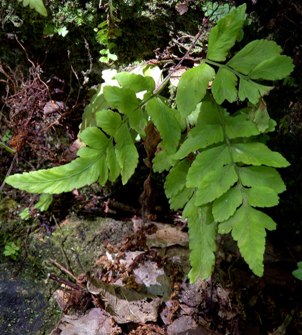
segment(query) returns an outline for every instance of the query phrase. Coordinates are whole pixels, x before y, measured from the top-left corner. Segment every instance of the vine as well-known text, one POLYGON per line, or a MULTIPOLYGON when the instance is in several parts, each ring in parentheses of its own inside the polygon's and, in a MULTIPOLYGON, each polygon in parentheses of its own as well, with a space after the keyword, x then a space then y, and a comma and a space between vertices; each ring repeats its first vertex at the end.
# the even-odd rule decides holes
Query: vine
POLYGON ((160 94, 162 86, 158 89, 148 67, 142 68, 140 74, 124 72, 117 73, 113 81, 101 85, 85 110, 79 137, 84 145, 78 152, 78 157, 73 161, 60 167, 9 176, 5 180, 10 185, 29 192, 50 194, 66 192, 98 181, 103 186, 107 181, 115 182, 120 176, 123 184, 127 183, 138 165, 137 138, 146 139, 151 121, 161 136, 152 164, 153 172, 169 171, 165 183, 165 192, 173 210, 183 209, 183 217, 188 219, 191 269, 189 277, 192 282, 211 275, 215 263, 216 241, 217 234, 230 234, 237 243, 241 254, 253 272, 260 277, 263 273, 263 260, 266 231, 276 229, 276 224, 272 218, 259 209, 278 205, 279 195, 286 188, 276 168, 288 167, 289 163, 280 153, 270 150, 263 140, 263 134, 274 131, 276 124, 269 116, 263 97, 274 87, 266 82, 282 79, 293 71, 292 59, 281 54, 282 50, 274 41, 256 40, 249 43, 230 58, 230 50, 242 36, 246 6, 243 5, 230 11, 210 32, 207 56, 199 65, 188 70, 180 77, 176 97, 177 109, 171 108, 160 94), (226 110, 223 106, 224 101, 247 103, 245 107, 235 111, 226 110))

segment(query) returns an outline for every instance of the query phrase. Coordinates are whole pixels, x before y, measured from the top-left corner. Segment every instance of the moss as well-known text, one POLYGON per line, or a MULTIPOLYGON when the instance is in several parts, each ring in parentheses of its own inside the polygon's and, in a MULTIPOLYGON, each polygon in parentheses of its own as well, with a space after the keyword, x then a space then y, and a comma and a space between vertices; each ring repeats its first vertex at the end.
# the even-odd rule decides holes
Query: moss
POLYGON ((70 217, 50 236, 42 236, 39 234, 32 235, 29 250, 31 256, 37 264, 41 264, 43 272, 56 272, 57 270, 49 260, 52 259, 67 268, 70 268, 77 276, 84 271, 88 271, 94 264, 95 260, 99 258, 105 251, 104 243, 109 242, 113 244, 119 243, 124 235, 132 229, 132 224, 126 222, 116 221, 112 219, 100 218, 94 221, 81 220, 75 217, 70 217))
POLYGON ((48 334, 55 325, 62 314, 52 296, 53 291, 61 284, 51 281, 45 282, 48 273, 55 273, 61 278, 67 278, 66 273, 62 272, 48 260, 52 259, 67 269, 71 270, 76 276, 91 269, 97 260, 105 251, 104 243, 109 242, 114 245, 121 241, 126 234, 132 231, 132 223, 117 221, 106 218, 100 218, 94 221, 82 220, 75 217, 68 217, 56 230, 52 235, 45 235, 38 231, 30 235, 27 247, 28 256, 19 263, 4 259, 0 266, 0 316, 0 333, 4 335, 13 334, 48 334))

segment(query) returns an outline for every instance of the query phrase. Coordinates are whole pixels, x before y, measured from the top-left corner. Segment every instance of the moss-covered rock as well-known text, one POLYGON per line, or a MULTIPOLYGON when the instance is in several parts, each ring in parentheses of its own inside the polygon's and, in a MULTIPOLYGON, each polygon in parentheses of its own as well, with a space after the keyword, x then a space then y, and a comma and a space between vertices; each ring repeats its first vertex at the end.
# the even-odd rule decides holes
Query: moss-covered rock
POLYGON ((99 257, 105 253, 104 243, 108 243, 115 244, 121 241, 125 235, 129 234, 132 230, 132 224, 128 222, 122 222, 107 218, 99 218, 93 221, 84 220, 74 217, 70 217, 60 224, 52 234, 47 236, 42 236, 39 234, 32 234, 29 248, 31 257, 42 266, 44 272, 55 272, 56 270, 51 260, 53 260, 71 271, 76 275, 88 271, 99 257))
POLYGON ((132 223, 124 222, 106 218, 99 218, 93 221, 82 220, 72 216, 58 226, 52 234, 46 235, 39 232, 32 233, 29 238, 27 246, 27 257, 20 262, 14 262, 8 259, 4 260, 0 266, 0 333, 4 335, 19 334, 33 334, 37 335, 48 334, 54 327, 62 313, 52 297, 53 291, 61 285, 55 282, 45 281, 48 273, 54 273, 60 278, 71 279, 56 267, 53 261, 70 271, 76 276, 91 269, 94 265, 96 260, 105 252, 104 244, 108 242, 114 244, 119 242, 132 231, 132 223))

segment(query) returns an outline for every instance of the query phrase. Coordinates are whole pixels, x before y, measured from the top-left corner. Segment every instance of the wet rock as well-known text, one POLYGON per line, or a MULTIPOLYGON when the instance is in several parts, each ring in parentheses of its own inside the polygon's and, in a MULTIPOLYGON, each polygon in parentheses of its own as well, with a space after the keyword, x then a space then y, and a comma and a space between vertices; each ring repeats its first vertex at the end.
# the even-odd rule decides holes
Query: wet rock
MULTIPOLYGON (((47 235, 37 232, 29 237, 28 246, 28 257, 21 263, 14 262, 0 263, 0 335, 33 335, 48 334, 58 321, 62 312, 55 303, 52 294, 60 284, 52 281, 45 282, 48 273, 56 273, 58 277, 70 279, 62 271, 54 266, 50 259, 70 270, 77 276, 93 267, 97 258, 105 252, 105 246, 106 242, 114 244, 121 241, 132 229, 132 224, 102 217, 94 221, 82 220, 75 217, 71 217, 60 223, 52 235, 47 235)), ((1 219, 1 230, 3 227, 1 219)))
POLYGON ((31 237, 30 252, 43 263, 44 269, 49 272, 55 271, 54 266, 47 261, 53 259, 62 265, 72 270, 74 274, 78 275, 89 270, 95 265, 95 261, 106 252, 105 243, 115 244, 119 242, 128 234, 132 231, 132 224, 128 222, 117 221, 113 219, 105 218, 99 218, 93 221, 85 220, 72 216, 63 221, 56 229, 52 235, 44 237, 36 235, 31 237))
POLYGON ((40 334, 45 327, 46 319, 47 300, 43 294, 44 292, 40 284, 31 280, 17 279, 10 279, 2 274, 0 276, 0 335, 29 334, 29 335, 36 334, 40 334))

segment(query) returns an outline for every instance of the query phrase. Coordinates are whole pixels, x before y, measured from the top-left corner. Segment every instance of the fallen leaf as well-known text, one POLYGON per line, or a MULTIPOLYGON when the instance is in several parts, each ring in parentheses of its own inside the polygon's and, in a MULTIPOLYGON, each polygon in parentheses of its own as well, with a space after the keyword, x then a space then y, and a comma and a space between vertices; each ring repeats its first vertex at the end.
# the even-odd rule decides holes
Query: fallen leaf
POLYGON ((159 307, 162 301, 162 299, 158 297, 151 297, 144 293, 140 293, 122 286, 112 285, 101 282, 92 278, 87 283, 87 288, 89 292, 95 295, 98 295, 104 303, 106 308, 117 323, 122 324, 131 322, 138 323, 144 323, 149 321, 154 322, 157 320, 159 307))
POLYGON ((92 308, 88 313, 81 317, 69 315, 65 315, 58 324, 57 328, 52 331, 50 335, 58 335, 56 334, 65 335, 117 335, 122 333, 120 328, 115 324, 111 317, 109 313, 98 308, 92 308))
POLYGON ((146 236, 147 238, 147 245, 149 248, 152 247, 159 247, 163 248, 173 246, 173 245, 188 246, 188 235, 187 233, 182 231, 177 227, 166 224, 156 223, 158 222, 152 222, 152 224, 156 225, 157 229, 155 233, 146 236))

